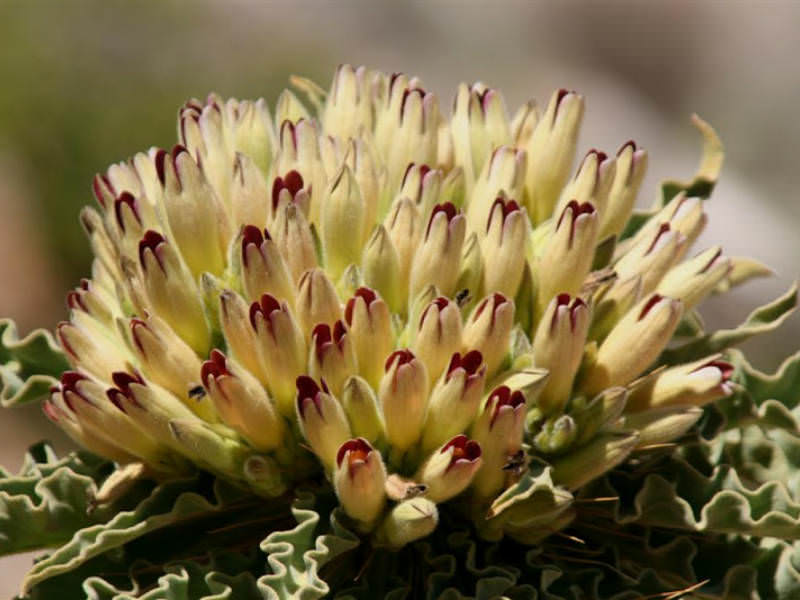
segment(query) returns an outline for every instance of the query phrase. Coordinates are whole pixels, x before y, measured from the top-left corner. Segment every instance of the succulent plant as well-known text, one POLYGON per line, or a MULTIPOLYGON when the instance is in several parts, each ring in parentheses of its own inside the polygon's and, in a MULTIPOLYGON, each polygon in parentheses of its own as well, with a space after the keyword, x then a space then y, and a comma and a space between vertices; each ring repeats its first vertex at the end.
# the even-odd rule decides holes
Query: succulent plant
POLYGON ((43 399, 44 413, 85 450, 58 459, 46 444, 32 448, 19 474, 0 479, 0 553, 51 547, 21 583, 26 598, 163 598, 461 598, 800 598, 800 494, 798 424, 800 354, 790 358, 774 376, 757 372, 733 346, 756 334, 775 329, 796 307, 794 288, 732 329, 706 332, 696 307, 707 297, 770 271, 754 260, 691 248, 706 223, 706 204, 723 163, 722 145, 708 123, 693 118, 704 139, 703 159, 692 181, 665 181, 651 210, 634 208, 647 164, 646 151, 627 141, 614 156, 590 149, 572 174, 585 99, 575 92, 557 90, 542 112, 530 101, 509 118, 500 92, 480 84, 459 86, 450 118, 418 79, 340 66, 327 93, 303 78, 282 94, 272 115, 264 101, 190 100, 179 110, 179 144, 169 152, 155 148, 113 165, 93 181, 97 206, 80 214, 95 256, 91 277, 67 295, 70 320, 19 340, 12 322, 0 322, 0 373, 5 406, 43 399))

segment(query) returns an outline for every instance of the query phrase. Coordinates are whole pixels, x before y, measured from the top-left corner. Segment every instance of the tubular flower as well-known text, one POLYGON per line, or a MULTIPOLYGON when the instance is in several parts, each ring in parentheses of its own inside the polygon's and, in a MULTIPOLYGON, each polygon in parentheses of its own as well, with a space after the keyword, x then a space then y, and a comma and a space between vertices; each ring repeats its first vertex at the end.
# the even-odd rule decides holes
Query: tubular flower
MULTIPOLYGON (((44 404, 47 415, 80 444, 120 465, 141 463, 161 478, 179 476, 195 465, 259 495, 277 495, 315 478, 326 480, 358 532, 393 549, 430 534, 439 522, 440 505, 452 501, 488 538, 507 533, 519 540, 538 539, 570 521, 566 513, 547 521, 503 517, 503 507, 534 461, 549 463, 562 508, 572 500, 569 492, 634 457, 644 447, 672 441, 694 427, 705 404, 733 394, 730 363, 718 350, 683 357, 673 346, 704 297, 738 282, 738 263, 716 247, 684 260, 707 220, 698 185, 678 189, 651 212, 630 218, 647 163, 647 152, 627 141, 616 156, 591 149, 576 168, 573 163, 585 100, 575 92, 557 91, 540 117, 531 103, 510 120, 501 93, 482 84, 460 85, 450 119, 417 79, 342 66, 327 94, 306 81, 316 113, 287 91, 271 116, 263 101, 192 100, 180 111, 180 143, 170 152, 155 149, 112 167, 93 183, 99 207, 83 213, 95 257, 93 275, 67 296, 71 318, 57 327, 57 338, 70 365, 44 404)), ((514 500, 514 515, 531 512, 514 500)))

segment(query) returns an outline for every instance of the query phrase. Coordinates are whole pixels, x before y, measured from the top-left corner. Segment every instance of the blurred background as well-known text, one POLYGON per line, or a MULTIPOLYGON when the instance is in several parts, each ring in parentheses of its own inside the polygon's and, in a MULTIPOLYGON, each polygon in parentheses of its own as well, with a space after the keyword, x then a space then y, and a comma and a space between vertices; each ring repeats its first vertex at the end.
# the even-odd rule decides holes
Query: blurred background
MULTIPOLYGON (((241 1, 211 2, 75 0, 68 2, 1 0, 0 13, 0 315, 14 317, 23 333, 34 327, 51 327, 66 316, 64 293, 89 271, 90 254, 77 218, 80 206, 93 201, 89 189, 94 173, 151 145, 170 147, 175 141, 176 110, 187 98, 217 91, 224 96, 276 98, 292 73, 311 77, 327 88, 334 67, 341 62, 415 74, 440 96, 443 109, 448 111, 458 82, 479 80, 503 91, 510 111, 532 96, 544 105, 555 87, 575 88, 588 98, 578 155, 593 147, 612 152, 631 137, 650 152, 650 170, 639 201, 649 206, 663 177, 690 177, 699 157, 700 139, 688 122, 693 111, 714 125, 727 147, 727 163, 709 208, 710 224, 700 246, 721 242, 727 254, 752 256, 776 268, 776 277, 747 284, 721 302, 706 302, 704 315, 711 326, 735 326, 755 306, 778 295, 797 277, 800 252, 800 163, 800 119, 796 117, 800 93, 797 59, 800 54, 800 2, 723 2, 614 0, 605 2, 441 1, 385 4, 365 1, 241 1)), ((2 413, 0 464, 17 470, 25 447, 45 436, 64 449, 67 443, 34 406, 2 413)), ((746 346, 758 367, 772 370, 800 345, 800 318, 794 316, 780 331, 746 346)), ((0 597, 10 596, 31 557, 0 559, 0 597)))

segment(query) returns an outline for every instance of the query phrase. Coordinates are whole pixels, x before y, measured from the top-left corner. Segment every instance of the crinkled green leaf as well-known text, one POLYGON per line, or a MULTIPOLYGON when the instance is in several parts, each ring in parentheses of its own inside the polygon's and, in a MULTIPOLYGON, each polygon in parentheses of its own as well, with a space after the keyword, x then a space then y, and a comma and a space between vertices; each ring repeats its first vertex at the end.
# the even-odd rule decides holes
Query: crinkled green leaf
POLYGON ((0 319, 0 405, 7 406, 32 402, 46 395, 60 373, 69 368, 69 364, 50 333, 43 329, 34 330, 23 338, 18 337, 16 324, 11 319, 0 319))
POLYGON ((49 445, 43 443, 32 447, 26 455, 20 472, 15 476, 0 470, 0 555, 59 545, 70 539, 75 531, 97 522, 98 515, 90 513, 90 502, 99 481, 109 473, 112 466, 106 461, 84 452, 72 453, 63 458, 58 458, 49 445))
POLYGON ((674 364, 692 361, 724 350, 740 343, 756 335, 772 331, 781 325, 794 311, 797 305, 797 286, 795 283, 787 292, 772 302, 756 309, 746 318, 744 322, 734 329, 722 329, 698 338, 675 348, 666 350, 659 359, 659 363, 674 364))
POLYGON ((153 489, 150 495, 133 510, 121 511, 107 522, 80 529, 69 542, 35 564, 23 581, 23 589, 28 590, 47 579, 72 570, 94 557, 110 551, 156 530, 200 516, 222 510, 225 506, 224 487, 215 484, 213 494, 203 495, 197 492, 197 478, 189 478, 165 482, 153 489))
POLYGON ((259 578, 257 584, 264 598, 271 599, 293 598, 308 600, 324 597, 330 591, 327 583, 320 575, 320 569, 336 557, 353 549, 360 544, 360 539, 343 525, 341 513, 336 509, 331 513, 328 533, 319 531, 320 515, 315 509, 315 496, 307 491, 298 492, 290 510, 297 522, 296 528, 286 531, 275 531, 269 534, 261 544, 261 550, 266 553, 270 573, 259 578))

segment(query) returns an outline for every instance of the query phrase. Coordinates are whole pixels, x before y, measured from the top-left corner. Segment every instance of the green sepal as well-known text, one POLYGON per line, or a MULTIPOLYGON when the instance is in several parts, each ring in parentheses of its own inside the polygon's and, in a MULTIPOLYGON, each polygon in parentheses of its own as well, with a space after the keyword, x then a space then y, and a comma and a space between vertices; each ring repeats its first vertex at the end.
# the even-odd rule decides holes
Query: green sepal
POLYGON ((69 369, 69 364, 50 332, 43 329, 34 330, 21 339, 18 335, 16 325, 11 319, 0 319, 0 404, 4 407, 29 403, 46 396, 62 372, 69 369))

